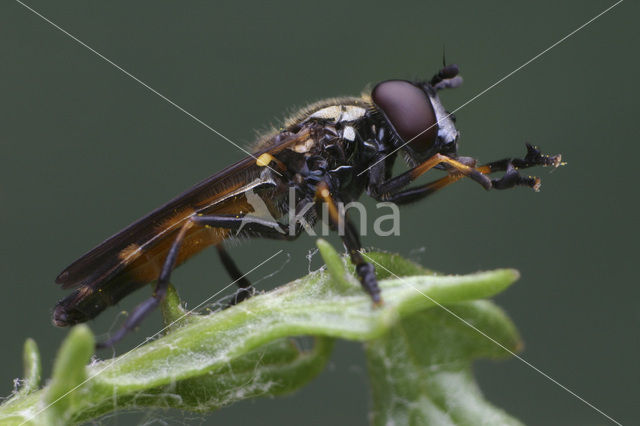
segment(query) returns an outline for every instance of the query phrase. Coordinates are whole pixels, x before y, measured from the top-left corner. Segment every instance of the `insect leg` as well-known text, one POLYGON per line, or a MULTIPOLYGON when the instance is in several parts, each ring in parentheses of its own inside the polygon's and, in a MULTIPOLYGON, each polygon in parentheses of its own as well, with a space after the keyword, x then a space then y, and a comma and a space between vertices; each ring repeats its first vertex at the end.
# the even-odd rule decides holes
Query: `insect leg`
POLYGON ((441 154, 437 154, 412 169, 386 181, 378 184, 374 184, 370 186, 370 190, 375 198, 382 197, 389 194, 396 193, 426 172, 440 164, 444 164, 448 166, 452 172, 466 176, 481 184, 486 189, 491 189, 491 180, 487 177, 479 170, 471 166, 441 154))
MULTIPOLYGON (((188 230, 194 226, 206 226, 239 230, 244 226, 248 231, 267 238, 290 239, 294 238, 298 235, 291 235, 276 222, 249 216, 240 217, 219 215, 221 216, 194 216, 182 227, 172 245, 166 258, 155 288, 153 296, 136 306, 123 326, 107 341, 97 344, 98 348, 110 347, 119 341, 130 331, 139 325, 146 315, 156 309, 165 297, 171 273, 175 266, 181 244, 188 230)), ((236 267, 237 276, 242 275, 236 267)), ((223 265, 227 266, 223 258, 223 265)))
MULTIPOLYGON (((283 226, 277 222, 250 216, 240 216, 210 215, 208 216, 195 216, 192 220, 196 223, 207 227, 218 228, 224 228, 237 231, 242 230, 267 238, 280 239, 294 239, 300 234, 298 232, 291 235, 288 226, 283 226)), ((253 294, 254 289, 250 282, 241 272, 231 257, 221 244, 217 244, 216 247, 220 258, 223 265, 233 281, 237 281, 237 283, 240 288, 229 305, 235 305, 248 298, 253 294)))
POLYGON ((540 179, 536 177, 521 177, 517 170, 540 165, 544 167, 548 166, 557 167, 562 164, 560 154, 552 156, 541 154, 539 149, 529 144, 526 144, 527 149, 527 153, 523 159, 512 159, 508 158, 492 162, 478 167, 479 170, 486 174, 501 171, 507 171, 501 178, 491 180, 493 189, 507 189, 516 186, 528 186, 537 191, 540 185, 540 179))
POLYGON ((119 341, 129 332, 136 328, 148 314, 157 308, 166 295, 167 290, 171 273, 175 266, 181 243, 184 239, 186 233, 194 224, 191 220, 183 225, 175 239, 166 257, 152 296, 135 307, 123 326, 110 338, 107 341, 96 344, 97 348, 103 348, 110 347, 119 341))
MULTIPOLYGON (((500 171, 506 171, 505 175, 498 179, 491 179, 491 188, 498 189, 507 189, 516 186, 527 186, 537 190, 540 184, 540 180, 535 177, 524 177, 520 176, 517 170, 537 166, 545 166, 558 167, 561 163, 561 155, 556 155, 552 156, 544 155, 536 148, 527 143, 527 153, 525 157, 521 159, 515 158, 508 158, 492 162, 476 167, 477 170, 484 174, 488 174, 500 171)), ((380 194, 375 198, 379 200, 390 201, 399 204, 407 204, 426 197, 450 184, 460 180, 464 175, 458 173, 451 174, 435 181, 419 186, 402 190, 394 191, 384 194, 380 194)))
POLYGON ((229 215, 215 215, 199 216, 195 215, 191 220, 195 223, 206 227, 217 228, 223 228, 233 230, 238 232, 240 231, 266 238, 283 239, 293 239, 298 235, 290 235, 287 227, 274 220, 264 219, 248 215, 243 216, 229 215))
POLYGON ((328 184, 323 181, 318 184, 316 195, 316 199, 326 203, 329 208, 329 218, 332 224, 339 229, 341 229, 340 224, 344 221, 344 235, 340 235, 348 251, 352 262, 356 267, 356 271, 359 277, 361 284, 365 291, 369 294, 376 305, 381 304, 380 290, 375 273, 375 269, 373 265, 365 260, 361 253, 362 246, 355 227, 348 219, 345 214, 341 215, 330 193, 328 184))
MULTIPOLYGON (((407 204, 423 199, 450 184, 458 181, 465 176, 458 174, 452 174, 423 185, 409 188, 395 192, 380 195, 376 199, 380 201, 386 201, 395 203, 400 205, 407 204)), ((502 177, 498 179, 491 179, 491 188, 500 190, 511 188, 515 186, 527 186, 537 190, 539 189, 540 181, 538 177, 522 177, 513 166, 509 166, 506 174, 502 177)))
POLYGON ((476 168, 484 173, 491 173, 499 171, 507 171, 510 165, 517 169, 527 168, 537 166, 544 166, 557 167, 563 164, 560 154, 552 156, 542 154, 538 148, 526 143, 527 153, 524 158, 507 158, 491 162, 476 168))
POLYGON ((463 178, 465 176, 458 174, 452 174, 423 185, 412 187, 402 190, 385 194, 382 194, 375 198, 379 201, 386 201, 398 204, 408 204, 423 199, 446 186, 463 178))
POLYGON ((235 295, 233 299, 230 303, 230 305, 234 305, 250 297, 253 293, 254 289, 249 280, 245 277, 243 275, 233 260, 225 249, 221 244, 217 244, 216 246, 221 262, 232 280, 236 282, 240 290, 235 295))

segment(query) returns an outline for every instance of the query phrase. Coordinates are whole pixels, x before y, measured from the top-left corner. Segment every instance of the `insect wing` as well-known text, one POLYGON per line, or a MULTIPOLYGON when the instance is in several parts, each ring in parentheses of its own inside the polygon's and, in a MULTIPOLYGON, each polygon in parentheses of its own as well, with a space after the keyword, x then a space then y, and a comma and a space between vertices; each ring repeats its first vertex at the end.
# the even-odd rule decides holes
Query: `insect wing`
POLYGON ((89 285, 94 286, 112 277, 125 267, 137 251, 142 251, 149 246, 170 238, 176 225, 193 214, 205 210, 231 194, 241 191, 255 179, 259 177, 264 168, 257 165, 257 159, 264 153, 276 154, 290 145, 309 137, 307 132, 302 131, 295 134, 278 133, 264 143, 261 150, 211 176, 127 227, 98 245, 73 263, 58 275, 56 282, 66 289, 89 285))

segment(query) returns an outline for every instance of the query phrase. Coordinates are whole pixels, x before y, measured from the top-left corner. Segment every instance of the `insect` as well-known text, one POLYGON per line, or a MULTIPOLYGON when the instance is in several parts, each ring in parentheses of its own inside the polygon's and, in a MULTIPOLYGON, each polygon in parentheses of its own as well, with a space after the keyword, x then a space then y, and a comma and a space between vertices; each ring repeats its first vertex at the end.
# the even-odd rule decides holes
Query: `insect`
POLYGON ((136 327, 165 297, 172 270, 208 246, 215 246, 224 267, 240 288, 233 302, 240 302, 251 294, 252 288, 221 243, 237 235, 285 240, 294 239, 303 232, 303 221, 283 222, 292 209, 307 224, 315 224, 324 206, 328 206, 329 222, 335 227, 342 225, 345 231, 342 237, 363 288, 376 304, 382 303, 373 265, 363 259, 358 231, 345 215, 335 208, 337 202, 348 203, 366 193, 375 199, 401 204, 416 202, 465 177, 472 179, 486 189, 506 189, 521 185, 539 190, 540 178, 520 175, 518 170, 538 165, 556 167, 561 164, 561 157, 545 155, 529 144, 524 158, 508 158, 478 166, 475 159, 458 155, 458 134, 453 116, 447 113, 438 96, 438 91, 459 86, 462 81, 456 64, 444 67, 428 81, 387 80, 376 85, 370 93, 361 96, 330 99, 311 104, 287 120, 282 128, 264 136, 258 142, 253 154, 213 175, 103 242, 66 268, 55 280, 65 288, 75 290, 55 306, 53 321, 56 326, 67 326, 87 321, 134 291, 152 282, 156 282, 152 296, 138 305, 117 332, 100 346, 111 346, 136 327), (412 182, 431 169, 438 169, 446 173, 443 177, 425 184, 410 186, 412 182), (405 158, 409 170, 393 177, 392 169, 399 153, 405 158), (273 219, 267 220, 253 215, 256 195, 273 219), (493 172, 504 172, 500 178, 489 178, 493 172))

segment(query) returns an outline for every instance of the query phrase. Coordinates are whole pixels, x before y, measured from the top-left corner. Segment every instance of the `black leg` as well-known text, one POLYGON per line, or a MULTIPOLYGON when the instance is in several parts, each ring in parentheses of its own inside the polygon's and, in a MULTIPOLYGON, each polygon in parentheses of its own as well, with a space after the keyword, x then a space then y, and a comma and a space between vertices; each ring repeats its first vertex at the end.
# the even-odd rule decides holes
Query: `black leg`
POLYGON ((370 295, 375 305, 380 305, 382 302, 380 294, 380 290, 375 273, 375 269, 373 265, 365 260, 360 252, 362 248, 358 234, 355 227, 348 219, 345 214, 341 217, 336 205, 330 193, 328 184, 323 181, 318 186, 316 194, 316 199, 327 204, 329 212, 329 218, 333 226, 340 230, 344 228, 344 235, 340 235, 348 251, 352 262, 356 267, 356 271, 362 286, 366 292, 370 295))
POLYGON ((426 184, 409 188, 393 193, 386 194, 383 196, 377 198, 378 201, 385 201, 392 202, 399 205, 408 204, 423 199, 450 184, 459 180, 464 176, 460 175, 448 175, 444 177, 426 184))
POLYGON ((509 158, 496 161, 477 167, 482 172, 486 174, 501 171, 505 171, 505 173, 500 179, 491 179, 492 187, 499 190, 511 188, 517 186, 527 186, 538 192, 540 185, 540 179, 536 177, 522 177, 517 170, 536 166, 551 167, 557 167, 561 165, 561 155, 557 155, 551 156, 542 154, 537 147, 526 143, 527 153, 524 158, 520 159, 516 158, 509 158))
POLYGON ((229 229, 235 231, 239 231, 265 238, 282 239, 294 239, 298 235, 291 235, 287 226, 283 226, 278 222, 251 216, 219 215, 197 216, 192 217, 193 222, 199 225, 207 227, 229 229))
MULTIPOLYGON (((508 158, 475 167, 476 170, 483 174, 487 174, 502 171, 506 171, 505 175, 500 178, 490 180, 490 188, 499 190, 511 188, 515 186, 526 186, 538 191, 540 184, 539 178, 520 176, 517 170, 537 166, 546 166, 557 167, 562 164, 560 155, 551 156, 542 154, 537 148, 527 144, 527 154, 523 159, 513 158, 508 158)), ((390 191, 386 188, 394 186, 394 178, 380 186, 388 191, 375 194, 374 198, 383 201, 389 201, 398 204, 407 204, 419 200, 428 196, 450 184, 460 180, 464 175, 457 173, 452 173, 438 180, 422 185, 402 190, 390 191)), ((470 158, 470 162, 475 161, 470 158)))
POLYGON ((508 189, 517 186, 528 186, 538 192, 540 187, 540 179, 537 177, 530 177, 532 176, 525 177, 521 176, 512 164, 509 164, 505 173, 501 178, 491 180, 492 184, 492 188, 499 190, 508 189))
POLYGON ((510 165, 517 169, 527 168, 537 166, 544 166, 557 167, 562 164, 560 154, 552 156, 542 154, 538 148, 526 143, 527 153, 524 158, 507 158, 488 163, 477 168, 484 173, 491 173, 499 171, 506 171, 510 165))
POLYGON ((231 257, 221 244, 217 244, 216 247, 221 261, 224 267, 231 278, 240 288, 229 305, 235 305, 248 298, 254 293, 254 289, 249 280, 245 277, 243 275, 231 257))
MULTIPOLYGON (((463 176, 459 174, 452 174, 423 185, 418 186, 405 189, 394 193, 390 193, 378 198, 379 201, 386 201, 395 203, 400 205, 407 204, 423 199, 450 184, 459 181, 463 176)), ((538 191, 540 186, 540 179, 536 177, 522 177, 515 168, 509 164, 505 175, 498 179, 491 179, 491 189, 503 190, 518 186, 526 186, 538 191)))
POLYGON ((397 193, 403 188, 426 172, 437 166, 441 165, 446 168, 453 174, 459 174, 470 178, 483 186, 487 190, 491 188, 491 181, 482 171, 477 169, 471 165, 466 164, 459 160, 451 158, 441 154, 436 154, 410 170, 381 183, 370 182, 369 191, 375 199, 385 200, 392 194, 397 193))
POLYGON ((97 348, 103 348, 110 347, 119 341, 129 332, 136 328, 147 315, 157 308, 166 295, 167 290, 171 273, 175 266, 181 243, 183 241, 187 231, 193 226, 193 222, 187 222, 180 230, 169 251, 165 260, 152 297, 144 301, 135 307, 123 326, 110 338, 107 341, 96 344, 97 348))
MULTIPOLYGON (((171 273, 174 268, 181 244, 188 230, 194 226, 205 226, 247 231, 267 238, 292 239, 298 235, 291 236, 285 226, 284 230, 278 223, 250 216, 240 217, 219 215, 221 216, 195 216, 181 228, 168 253, 157 281, 153 296, 136 306, 123 326, 108 340, 97 344, 97 348, 104 348, 112 346, 119 341, 129 332, 136 328, 147 315, 159 306, 161 302, 165 297, 171 273)), ((229 263, 221 256, 223 263, 233 278, 233 272, 237 273, 237 277, 243 276, 231 260, 235 272, 229 269, 229 263)), ((239 300, 245 299, 246 295, 239 300)), ((251 288, 249 283, 247 289, 251 288)))

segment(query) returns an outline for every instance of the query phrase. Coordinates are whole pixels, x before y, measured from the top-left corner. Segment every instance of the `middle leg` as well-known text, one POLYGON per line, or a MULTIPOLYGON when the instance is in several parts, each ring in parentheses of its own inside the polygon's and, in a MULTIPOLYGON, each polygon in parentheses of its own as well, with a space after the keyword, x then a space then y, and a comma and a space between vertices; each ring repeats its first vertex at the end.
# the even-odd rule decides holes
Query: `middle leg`
POLYGON ((330 192, 328 184, 323 181, 318 184, 316 195, 316 199, 327 204, 329 215, 329 219, 335 228, 340 230, 344 230, 344 235, 340 235, 348 251, 352 262, 355 265, 357 274, 363 288, 371 297, 375 305, 382 305, 381 292, 375 274, 375 269, 373 265, 365 260, 361 253, 362 247, 358 234, 355 227, 348 219, 345 212, 341 215, 330 192))

